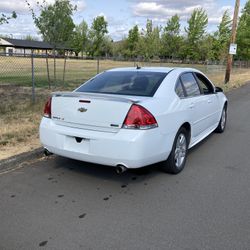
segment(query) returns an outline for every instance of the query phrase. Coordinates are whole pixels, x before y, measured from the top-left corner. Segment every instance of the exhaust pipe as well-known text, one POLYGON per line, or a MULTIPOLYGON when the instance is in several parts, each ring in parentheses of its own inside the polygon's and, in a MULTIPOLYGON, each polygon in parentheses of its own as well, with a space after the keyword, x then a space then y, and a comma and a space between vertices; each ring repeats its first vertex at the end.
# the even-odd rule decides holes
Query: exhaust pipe
POLYGON ((115 169, 117 174, 121 174, 125 172, 126 170, 127 172, 127 168, 123 165, 117 165, 115 169))
POLYGON ((47 156, 53 155, 53 153, 52 153, 46 148, 44 148, 44 155, 47 156))

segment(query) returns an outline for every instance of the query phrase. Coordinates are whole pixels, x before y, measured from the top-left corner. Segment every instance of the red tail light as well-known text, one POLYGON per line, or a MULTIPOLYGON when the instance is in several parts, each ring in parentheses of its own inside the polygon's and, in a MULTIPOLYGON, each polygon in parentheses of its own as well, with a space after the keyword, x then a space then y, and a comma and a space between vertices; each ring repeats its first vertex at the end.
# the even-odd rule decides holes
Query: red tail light
POLYGON ((51 118, 51 103, 52 97, 50 97, 46 103, 44 109, 44 117, 51 118))
POLYGON ((123 128, 132 129, 148 129, 158 127, 157 121, 151 113, 143 107, 139 105, 135 104, 133 104, 130 109, 127 115, 123 124, 123 128))

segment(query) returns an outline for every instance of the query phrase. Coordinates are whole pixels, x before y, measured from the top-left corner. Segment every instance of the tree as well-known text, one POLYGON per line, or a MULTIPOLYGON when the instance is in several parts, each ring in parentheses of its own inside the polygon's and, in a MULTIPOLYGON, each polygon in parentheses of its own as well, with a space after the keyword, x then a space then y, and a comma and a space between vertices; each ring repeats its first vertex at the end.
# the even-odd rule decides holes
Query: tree
POLYGON ((105 16, 99 16, 95 18, 94 19, 92 23, 91 28, 91 29, 89 33, 89 37, 91 42, 90 54, 93 56, 100 56, 101 54, 101 50, 105 40, 105 34, 109 33, 108 32, 107 28, 108 24, 104 17, 105 16))
POLYGON ((250 59, 250 48, 249 43, 250 45, 250 28, 249 30, 250 24, 250 0, 248 0, 245 5, 243 11, 242 9, 242 14, 240 18, 237 33, 237 38, 238 50, 237 57, 241 59, 248 60, 250 59))
POLYGON ((130 28, 129 32, 127 40, 128 56, 133 58, 137 56, 137 52, 138 44, 140 37, 139 30, 137 25, 135 25, 131 30, 130 28))
POLYGON ((46 4, 45 0, 43 0, 43 4, 37 3, 40 10, 40 16, 36 16, 36 15, 30 4, 27 2, 36 26, 39 30, 43 38, 43 40, 48 42, 54 45, 54 46, 59 45, 68 46, 72 36, 74 27, 73 18, 72 20, 73 11, 76 10, 76 6, 74 7, 70 2, 70 0, 56 0, 54 4, 46 4))
POLYGON ((112 56, 113 53, 112 48, 113 41, 109 36, 105 36, 103 42, 103 44, 101 50, 101 55, 106 57, 111 56, 112 56))
POLYGON ((5 23, 9 23, 10 18, 11 19, 13 19, 17 18, 16 12, 14 10, 10 16, 8 16, 2 13, 0 16, 0 25, 4 24, 5 23))
POLYGON ((75 29, 73 33, 72 42, 72 46, 77 56, 80 52, 83 57, 83 53, 87 51, 88 39, 89 32, 87 23, 83 20, 80 24, 75 26, 75 29))
MULTIPOLYGON (((36 26, 39 30, 43 38, 43 40, 52 44, 54 48, 53 50, 54 54, 54 81, 56 81, 56 66, 55 49, 59 46, 68 47, 72 39, 73 30, 75 26, 72 19, 73 11, 76 10, 76 6, 74 7, 70 2, 70 0, 55 0, 54 4, 47 4, 45 0, 41 3, 37 0, 37 6, 40 10, 40 14, 38 17, 35 13, 28 0, 25 0, 32 14, 33 19, 36 26)), ((62 50, 59 50, 59 54, 63 52, 62 50)))
POLYGON ((125 58, 129 56, 128 54, 127 43, 127 38, 125 37, 123 37, 122 40, 118 41, 112 43, 112 52, 113 56, 118 57, 125 57, 125 58))
POLYGON ((215 53, 215 58, 218 60, 225 60, 228 53, 228 48, 230 39, 232 22, 231 18, 229 14, 228 10, 226 10, 223 15, 220 23, 218 27, 218 31, 215 32, 214 36, 215 40, 214 43, 214 47, 213 49, 215 53))
POLYGON ((140 48, 142 48, 141 54, 147 59, 151 59, 154 57, 159 57, 160 53, 160 29, 158 26, 154 27, 153 26, 152 20, 147 20, 146 29, 146 31, 144 31, 144 36, 139 39, 140 48))
POLYGON ((217 60, 217 58, 216 56, 218 51, 215 48, 214 44, 215 44, 217 40, 215 39, 214 35, 210 34, 206 34, 199 43, 199 47, 198 49, 200 56, 199 55, 199 60, 204 61, 213 60, 211 61, 217 60))
POLYGON ((23 37, 24 40, 34 41, 38 41, 39 39, 38 38, 33 36, 29 34, 23 37))
POLYGON ((188 21, 188 26, 185 30, 187 34, 187 40, 188 44, 187 51, 187 56, 191 58, 196 60, 200 58, 199 50, 198 52, 197 48, 199 48, 199 43, 202 39, 205 34, 205 32, 208 22, 208 18, 206 13, 204 9, 200 8, 198 8, 193 11, 189 20, 188 21))
POLYGON ((178 15, 177 14, 173 16, 167 21, 167 24, 165 28, 164 27, 164 32, 165 32, 169 35, 174 36, 178 36, 180 32, 180 19, 178 15))
POLYGON ((182 46, 182 38, 180 35, 180 19, 178 15, 174 15, 167 21, 167 25, 164 27, 162 37, 162 55, 165 57, 170 57, 175 58, 180 56, 180 50, 182 46))

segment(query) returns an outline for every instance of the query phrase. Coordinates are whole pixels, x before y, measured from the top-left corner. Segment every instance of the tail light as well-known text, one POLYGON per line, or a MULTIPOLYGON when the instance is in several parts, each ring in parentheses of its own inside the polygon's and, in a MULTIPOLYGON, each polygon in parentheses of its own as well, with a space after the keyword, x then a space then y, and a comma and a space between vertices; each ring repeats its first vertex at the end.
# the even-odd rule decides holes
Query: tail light
POLYGON ((154 117, 148 110, 141 106, 136 104, 133 104, 130 109, 125 119, 123 124, 123 128, 132 129, 149 129, 153 128, 158 127, 158 125, 156 120, 154 117))
POLYGON ((51 118, 51 105, 52 97, 50 97, 46 103, 44 109, 44 117, 51 118))

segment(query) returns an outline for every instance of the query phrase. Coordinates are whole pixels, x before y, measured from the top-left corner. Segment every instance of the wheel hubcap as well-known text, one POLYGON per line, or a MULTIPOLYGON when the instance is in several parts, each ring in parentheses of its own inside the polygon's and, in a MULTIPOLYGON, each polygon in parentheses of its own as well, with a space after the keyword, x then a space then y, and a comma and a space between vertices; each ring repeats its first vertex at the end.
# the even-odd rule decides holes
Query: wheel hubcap
POLYGON ((181 133, 181 135, 180 133, 177 139, 175 151, 175 163, 176 167, 180 168, 182 165, 186 157, 187 146, 186 139, 185 135, 181 133))

